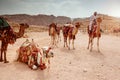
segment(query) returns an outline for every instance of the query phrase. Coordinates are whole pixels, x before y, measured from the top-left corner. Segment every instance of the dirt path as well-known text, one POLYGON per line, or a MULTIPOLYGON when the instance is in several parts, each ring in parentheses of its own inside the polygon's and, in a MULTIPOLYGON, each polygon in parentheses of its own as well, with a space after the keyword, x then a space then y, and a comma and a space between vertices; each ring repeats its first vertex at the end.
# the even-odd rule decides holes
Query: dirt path
MULTIPOLYGON (((68 50, 67 48, 63 48, 63 41, 58 44, 59 46, 59 48, 55 48, 54 50, 55 56, 52 60, 51 58, 51 67, 49 72, 48 73, 47 69, 42 71, 40 69, 36 70, 32 70, 26 65, 22 63, 16 62, 14 61, 16 57, 16 52, 17 48, 21 45, 24 40, 25 42, 25 38, 18 39, 16 43, 13 45, 9 45, 8 49, 7 56, 10 62, 9 64, 0 63, 0 80, 120 80, 120 38, 118 37, 112 36, 102 35, 102 38, 100 40, 100 47, 101 53, 98 53, 97 51, 96 44, 96 40, 95 38, 94 43, 93 52, 89 52, 89 50, 87 50, 88 37, 86 34, 78 33, 77 37, 76 35, 75 48, 77 49, 73 50, 68 50)), ((46 32, 41 33, 37 32, 28 33, 28 34, 30 41, 33 37, 36 43, 38 43, 40 47, 44 46, 49 45, 50 39, 50 37, 48 37, 48 33, 46 32)))

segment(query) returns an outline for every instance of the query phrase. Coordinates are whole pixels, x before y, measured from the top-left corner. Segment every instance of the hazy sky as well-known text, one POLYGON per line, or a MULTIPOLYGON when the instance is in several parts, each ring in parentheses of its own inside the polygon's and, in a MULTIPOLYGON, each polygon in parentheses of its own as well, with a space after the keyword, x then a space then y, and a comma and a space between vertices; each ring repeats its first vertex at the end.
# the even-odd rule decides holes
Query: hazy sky
POLYGON ((42 14, 52 15, 50 14, 57 16, 67 16, 72 18, 81 17, 87 17, 93 14, 94 11, 97 11, 98 13, 107 14, 113 16, 120 17, 120 0, 0 0, 0 15, 3 14, 29 14, 33 15, 42 14))

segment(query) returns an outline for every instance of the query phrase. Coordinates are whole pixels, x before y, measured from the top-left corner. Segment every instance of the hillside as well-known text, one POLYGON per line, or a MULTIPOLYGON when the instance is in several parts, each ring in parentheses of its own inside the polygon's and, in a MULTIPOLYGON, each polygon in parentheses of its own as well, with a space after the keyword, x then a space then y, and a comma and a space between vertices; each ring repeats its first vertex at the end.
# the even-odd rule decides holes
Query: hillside
POLYGON ((53 15, 45 15, 41 14, 37 15, 33 15, 21 14, 17 14, 13 15, 1 15, 9 19, 10 21, 18 23, 28 23, 30 25, 37 25, 42 26, 40 25, 44 26, 48 26, 50 23, 54 22, 58 23, 63 24, 67 22, 70 22, 72 20, 68 17, 62 16, 57 16, 57 17, 53 15))
MULTIPOLYGON (((103 31, 104 29, 104 32, 112 32, 116 29, 120 29, 120 18, 118 18, 106 15, 102 14, 97 15, 100 16, 102 19, 101 27, 103 31)), ((86 28, 89 23, 89 17, 86 18, 77 18, 73 20, 75 22, 80 21, 78 22, 82 22, 84 26, 82 27, 85 28, 86 31, 86 28)))
MULTIPOLYGON (((50 23, 55 22, 58 24, 62 25, 68 22, 71 22, 72 19, 73 23, 78 22, 78 21, 83 23, 82 30, 84 31, 88 30, 86 29, 88 24, 89 24, 89 17, 83 18, 77 18, 71 19, 70 17, 62 16, 47 15, 42 14, 36 15, 19 14, 16 14, 12 15, 0 15, 3 16, 9 19, 9 21, 16 23, 28 23, 30 25, 44 26, 48 26, 50 23)), ((97 15, 100 16, 102 19, 103 20, 101 24, 101 27, 104 32, 113 32, 119 30, 120 33, 120 18, 118 18, 102 14, 97 15)))

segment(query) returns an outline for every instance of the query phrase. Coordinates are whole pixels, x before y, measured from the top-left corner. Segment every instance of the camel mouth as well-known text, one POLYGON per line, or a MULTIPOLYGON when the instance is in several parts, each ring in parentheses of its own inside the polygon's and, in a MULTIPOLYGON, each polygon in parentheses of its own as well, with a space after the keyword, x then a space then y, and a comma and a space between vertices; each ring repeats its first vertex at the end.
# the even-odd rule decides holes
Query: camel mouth
POLYGON ((11 41, 8 43, 13 44, 15 43, 15 41, 11 41))
POLYGON ((10 42, 10 44, 14 44, 14 42, 10 42))

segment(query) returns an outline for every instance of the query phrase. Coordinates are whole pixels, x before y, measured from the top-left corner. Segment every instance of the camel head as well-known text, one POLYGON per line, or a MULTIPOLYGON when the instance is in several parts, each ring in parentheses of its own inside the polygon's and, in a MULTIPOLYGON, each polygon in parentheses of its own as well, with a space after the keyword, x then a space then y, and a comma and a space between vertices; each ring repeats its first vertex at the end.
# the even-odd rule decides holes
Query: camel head
POLYGON ((27 29, 25 28, 29 28, 29 25, 26 23, 21 23, 20 26, 21 27, 27 29))
POLYGON ((54 57, 54 54, 52 50, 52 47, 50 47, 46 46, 42 48, 44 53, 42 54, 46 55, 46 58, 54 57))
POLYGON ((77 28, 81 28, 80 27, 82 24, 83 23, 77 22, 76 21, 75 25, 77 28))
POLYGON ((54 23, 52 23, 48 26, 51 27, 56 27, 56 24, 54 23))
POLYGON ((96 19, 98 23, 101 23, 102 21, 101 17, 99 17, 96 19))
POLYGON ((23 36, 26 28, 29 28, 29 25, 26 23, 21 23, 20 26, 19 32, 15 32, 16 37, 19 38, 23 36))

